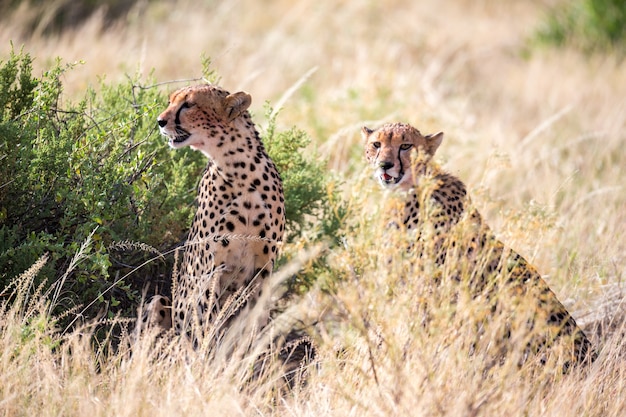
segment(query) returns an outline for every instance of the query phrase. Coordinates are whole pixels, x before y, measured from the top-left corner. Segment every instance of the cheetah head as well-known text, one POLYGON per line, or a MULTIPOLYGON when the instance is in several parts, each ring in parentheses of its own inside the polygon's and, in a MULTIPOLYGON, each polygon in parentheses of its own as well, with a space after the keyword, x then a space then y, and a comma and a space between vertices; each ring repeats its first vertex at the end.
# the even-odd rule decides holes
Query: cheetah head
POLYGON ((242 115, 247 114, 246 110, 251 104, 251 96, 243 91, 231 94, 217 86, 207 84, 181 88, 170 95, 169 105, 165 111, 158 116, 157 121, 161 133, 169 139, 169 144, 173 149, 188 146, 202 151, 211 157, 211 148, 224 130, 233 126, 242 115))
POLYGON ((374 175, 384 188, 400 187, 407 190, 416 184, 418 178, 413 178, 414 173, 420 171, 412 168, 412 150, 417 151, 421 161, 426 161, 432 157, 443 140, 443 132, 424 136, 416 129, 408 124, 398 123, 388 123, 375 130, 364 127, 362 129, 362 136, 365 141, 365 155, 368 162, 375 170, 374 175))

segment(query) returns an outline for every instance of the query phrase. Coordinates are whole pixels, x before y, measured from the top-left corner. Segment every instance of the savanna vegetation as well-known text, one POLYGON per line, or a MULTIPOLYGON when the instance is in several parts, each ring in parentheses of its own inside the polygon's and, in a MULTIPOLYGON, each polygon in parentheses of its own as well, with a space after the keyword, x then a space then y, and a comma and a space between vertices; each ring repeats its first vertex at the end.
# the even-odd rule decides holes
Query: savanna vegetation
MULTIPOLYGON (((626 82, 624 63, 626 10, 621 1, 475 1, 287 2, 198 2, 157 0, 129 2, 8 2, 0 7, 0 372, 0 411, 4 415, 491 415, 620 416, 626 407, 626 363, 623 279, 626 269, 625 158, 626 82), (156 292, 167 293, 194 209, 195 188, 206 161, 192 150, 171 151, 156 129, 156 116, 166 107, 168 92, 184 84, 214 81, 231 91, 246 90, 252 94, 254 119, 284 178, 289 234, 275 277, 287 294, 276 317, 304 323, 317 346, 318 360, 304 383, 279 396, 282 381, 277 362, 262 377, 250 379, 252 354, 228 361, 220 350, 190 353, 180 341, 129 337, 142 298, 156 292), (425 249, 420 257, 405 254, 406 237, 387 229, 391 196, 378 189, 363 161, 360 126, 374 127, 386 121, 407 121, 426 133, 443 130, 446 134, 436 159, 467 183, 473 201, 499 238, 533 262, 597 347, 600 358, 590 367, 562 375, 555 366, 516 365, 515 342, 485 337, 476 345, 474 330, 486 312, 447 281, 432 278, 450 272, 438 267, 425 249), (489 356, 506 342, 512 357, 493 367, 489 356)), ((506 318, 495 314, 489 321, 495 330, 506 318)))

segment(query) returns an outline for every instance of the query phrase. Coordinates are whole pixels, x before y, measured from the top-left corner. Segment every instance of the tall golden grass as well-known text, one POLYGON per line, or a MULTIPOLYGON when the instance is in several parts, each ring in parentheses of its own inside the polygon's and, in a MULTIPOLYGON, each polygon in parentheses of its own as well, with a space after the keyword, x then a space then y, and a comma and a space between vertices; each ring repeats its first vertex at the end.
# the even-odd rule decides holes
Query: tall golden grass
POLYGON ((332 296, 316 289, 291 308, 295 314, 317 320, 318 366, 311 369, 307 384, 283 396, 276 395, 278 376, 247 383, 245 361, 227 361, 190 354, 178 342, 155 348, 151 338, 141 338, 131 352, 91 344, 89 327, 65 333, 55 327, 48 299, 29 285, 45 258, 16 280, 14 303, 3 304, 0 319, 0 413, 4 415, 156 416, 163 415, 455 415, 489 415, 621 416, 626 408, 626 373, 622 281, 626 268, 626 198, 625 181, 626 73, 621 59, 611 55, 588 56, 571 49, 528 49, 527 41, 550 1, 425 1, 387 0, 378 2, 250 1, 196 3, 184 1, 154 2, 103 32, 97 15, 81 27, 50 38, 22 30, 29 10, 22 8, 0 25, 0 56, 8 56, 9 40, 36 56, 36 66, 43 70, 54 57, 86 62, 65 76, 67 100, 105 76, 113 82, 137 71, 163 81, 198 77, 201 54, 210 55, 226 89, 250 91, 258 115, 265 100, 285 103, 279 122, 307 130, 332 171, 344 179, 344 196, 351 208, 345 227, 347 241, 327 258, 333 279, 342 278, 332 296), (374 127, 384 121, 406 121, 428 133, 442 129, 446 133, 438 158, 467 183, 474 202, 499 237, 535 264, 599 349, 600 355, 593 367, 563 376, 550 367, 517 369, 512 360, 486 371, 480 351, 472 357, 466 353, 477 306, 454 307, 445 298, 455 289, 431 287, 428 259, 410 259, 385 244, 393 239, 378 221, 385 213, 379 203, 384 197, 369 178, 358 132, 362 125, 374 127), (421 305, 430 299, 427 327, 421 305))

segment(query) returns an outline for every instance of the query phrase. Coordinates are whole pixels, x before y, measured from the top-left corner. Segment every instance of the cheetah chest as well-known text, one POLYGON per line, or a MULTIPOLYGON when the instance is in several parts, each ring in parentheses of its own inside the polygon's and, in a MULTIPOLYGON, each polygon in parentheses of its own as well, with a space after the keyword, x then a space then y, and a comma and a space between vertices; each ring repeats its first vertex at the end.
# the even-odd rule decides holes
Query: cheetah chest
POLYGON ((198 208, 189 237, 189 244, 193 245, 188 249, 184 265, 188 278, 194 281, 207 277, 215 271, 219 271, 221 281, 215 290, 223 295, 231 293, 248 284, 260 273, 263 279, 270 271, 277 253, 279 242, 282 238, 283 208, 281 202, 272 200, 272 196, 258 189, 253 179, 249 184, 225 179, 216 167, 210 165, 200 184, 198 196, 198 208))

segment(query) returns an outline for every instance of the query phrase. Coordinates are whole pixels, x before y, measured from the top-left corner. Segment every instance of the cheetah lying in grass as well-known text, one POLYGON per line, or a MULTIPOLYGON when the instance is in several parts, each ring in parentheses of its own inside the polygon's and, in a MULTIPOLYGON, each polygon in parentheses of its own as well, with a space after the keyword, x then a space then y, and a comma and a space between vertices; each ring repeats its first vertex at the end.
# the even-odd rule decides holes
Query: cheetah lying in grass
MULTIPOLYGON (((431 159, 444 138, 442 133, 423 136, 418 130, 406 123, 386 124, 374 131, 365 127, 361 131, 365 144, 365 157, 374 170, 374 175, 383 187, 398 190, 406 195, 402 217, 404 229, 419 236, 424 227, 431 227, 436 263, 450 270, 460 269, 450 275, 456 281, 466 280, 475 301, 485 300, 494 312, 503 308, 502 304, 513 302, 507 309, 515 316, 519 300, 530 300, 531 310, 530 317, 524 316, 527 337, 523 363, 533 353, 544 359, 549 351, 560 345, 564 370, 575 364, 592 362, 596 356, 593 346, 576 322, 532 265, 517 253, 505 247, 482 220, 480 214, 472 208, 463 182, 454 176, 441 170, 431 159), (470 271, 460 271, 462 263, 471 263, 470 271), (504 293, 509 297, 502 302, 498 302, 498 296, 504 293), (416 159, 411 157, 415 150, 418 154, 416 159)), ((509 323, 503 337, 510 337, 511 327, 509 323)))

